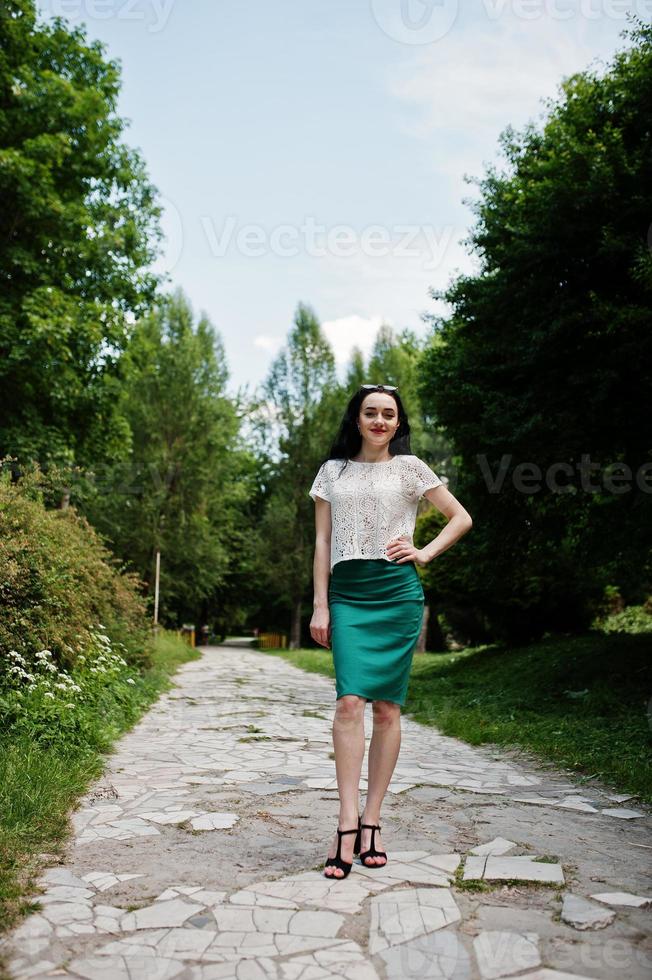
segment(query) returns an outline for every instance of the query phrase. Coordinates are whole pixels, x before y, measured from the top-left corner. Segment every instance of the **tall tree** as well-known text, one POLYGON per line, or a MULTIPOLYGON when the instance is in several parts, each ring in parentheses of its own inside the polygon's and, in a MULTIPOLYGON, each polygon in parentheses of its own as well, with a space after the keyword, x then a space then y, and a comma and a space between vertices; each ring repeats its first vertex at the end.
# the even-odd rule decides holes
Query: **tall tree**
POLYGON ((351 351, 346 371, 345 390, 352 393, 363 383, 370 383, 366 371, 363 352, 357 345, 354 345, 351 351))
POLYGON ((261 531, 263 552, 266 558, 268 589, 291 609, 291 647, 298 647, 301 643, 302 602, 312 575, 312 560, 314 544, 314 505, 308 495, 318 464, 325 456, 335 435, 342 411, 342 394, 337 381, 334 356, 313 310, 307 304, 299 303, 287 344, 275 360, 263 385, 263 397, 269 412, 267 420, 268 444, 278 446, 279 455, 270 474, 268 504, 261 531))
MULTIPOLYGON (((200 616, 214 623, 225 620, 224 599, 232 596, 232 576, 237 578, 244 602, 246 574, 256 556, 255 536, 243 517, 254 489, 254 466, 248 454, 237 448, 238 427, 237 408, 225 391, 228 374, 222 340, 204 314, 195 323, 192 308, 180 289, 170 296, 162 297, 151 313, 139 320, 121 366, 123 380, 119 406, 131 432, 131 451, 126 463, 97 468, 97 494, 84 505, 92 522, 108 538, 115 552, 130 562, 153 594, 156 550, 161 551, 161 621, 170 625, 200 616)), ((239 608, 231 601, 228 613, 237 621, 239 608)))
POLYGON ((647 240, 652 203, 650 106, 652 102, 652 27, 640 25, 628 33, 632 46, 617 53, 605 73, 582 72, 565 80, 541 130, 531 123, 519 135, 509 128, 500 136, 507 168, 490 168, 479 184, 481 196, 474 206, 477 222, 468 239, 482 266, 477 274, 459 277, 444 293, 433 293, 453 307, 449 318, 433 318, 435 336, 421 363, 422 402, 445 426, 460 461, 458 492, 474 518, 474 533, 439 564, 442 590, 468 597, 494 632, 513 638, 587 626, 607 584, 619 585, 630 600, 642 599, 652 586, 652 495, 639 480, 651 461, 648 401, 652 383, 652 258, 647 240), (598 465, 591 488, 582 482, 582 458, 598 465), (615 464, 625 476, 617 487, 609 484, 609 467, 615 464), (503 461, 507 465, 503 481, 491 484, 503 461))
POLYGON ((412 450, 418 455, 427 455, 430 459, 438 447, 440 457, 443 446, 437 443, 435 428, 431 421, 429 429, 424 428, 418 385, 417 370, 423 344, 412 330, 406 329, 397 334, 389 325, 383 325, 379 330, 370 355, 367 373, 374 382, 399 385, 401 397, 410 421, 412 450))
POLYGON ((128 337, 128 320, 147 308, 158 281, 146 268, 156 254, 160 211, 140 155, 121 141, 124 123, 115 112, 121 81, 117 63, 105 60, 101 43, 87 43, 82 29, 70 29, 61 18, 39 25, 33 0, 5 0, 0 7, 0 192, 3 202, 0 217, 0 450, 17 456, 47 461, 87 463, 99 455, 114 458, 123 450, 126 430, 116 411, 111 379, 128 337))

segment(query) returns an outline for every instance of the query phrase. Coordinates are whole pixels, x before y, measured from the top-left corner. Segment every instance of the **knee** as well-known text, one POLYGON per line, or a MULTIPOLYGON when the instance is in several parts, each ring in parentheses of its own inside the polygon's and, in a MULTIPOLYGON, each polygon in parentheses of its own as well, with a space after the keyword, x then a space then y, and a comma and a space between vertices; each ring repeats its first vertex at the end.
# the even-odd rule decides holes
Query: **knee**
POLYGON ((335 719, 339 721, 358 721, 364 713, 366 703, 366 699, 357 695, 344 695, 338 698, 336 704, 335 719))
POLYGON ((379 700, 373 702, 372 708, 374 724, 382 725, 386 726, 395 723, 400 716, 400 705, 394 702, 379 700))

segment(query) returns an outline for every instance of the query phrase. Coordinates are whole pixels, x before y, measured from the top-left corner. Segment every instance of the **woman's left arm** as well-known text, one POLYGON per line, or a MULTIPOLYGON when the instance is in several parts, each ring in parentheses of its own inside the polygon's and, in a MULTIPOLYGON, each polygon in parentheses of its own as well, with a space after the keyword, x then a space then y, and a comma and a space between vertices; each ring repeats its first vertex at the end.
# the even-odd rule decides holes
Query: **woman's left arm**
POLYGON ((413 561, 418 565, 423 566, 445 551, 470 530, 473 524, 472 518, 463 506, 443 484, 436 487, 428 489, 423 495, 435 505, 448 519, 448 523, 433 540, 419 550, 405 537, 396 538, 388 542, 386 552, 389 558, 397 564, 413 561))
POLYGON ((420 549, 423 560, 427 563, 445 551, 470 530, 473 524, 471 516, 461 503, 443 484, 425 491, 424 496, 434 504, 448 519, 448 523, 432 541, 420 549))

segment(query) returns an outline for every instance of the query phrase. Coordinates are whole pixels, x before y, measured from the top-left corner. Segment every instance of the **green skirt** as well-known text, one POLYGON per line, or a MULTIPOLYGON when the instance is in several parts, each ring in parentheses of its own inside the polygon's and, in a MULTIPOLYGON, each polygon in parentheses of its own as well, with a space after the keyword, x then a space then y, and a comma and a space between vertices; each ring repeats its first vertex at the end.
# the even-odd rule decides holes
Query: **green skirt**
POLYGON ((331 632, 331 643, 336 679, 336 699, 351 693, 371 700, 387 700, 403 705, 406 697, 414 650, 421 630, 424 604, 423 588, 414 562, 397 564, 384 559, 349 559, 336 562, 330 576, 328 592, 331 632))

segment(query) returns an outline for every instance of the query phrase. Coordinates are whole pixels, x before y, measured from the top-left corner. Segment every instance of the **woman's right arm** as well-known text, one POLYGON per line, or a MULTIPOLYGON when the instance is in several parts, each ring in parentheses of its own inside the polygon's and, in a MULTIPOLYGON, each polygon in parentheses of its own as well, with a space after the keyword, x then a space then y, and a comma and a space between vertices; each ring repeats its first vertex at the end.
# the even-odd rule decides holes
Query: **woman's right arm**
POLYGON ((314 597, 313 608, 313 614, 310 625, 311 635, 316 642, 326 648, 330 648, 330 614, 328 602, 328 589, 330 574, 331 518, 331 506, 329 502, 318 496, 315 499, 315 521, 316 533, 313 566, 314 597))

